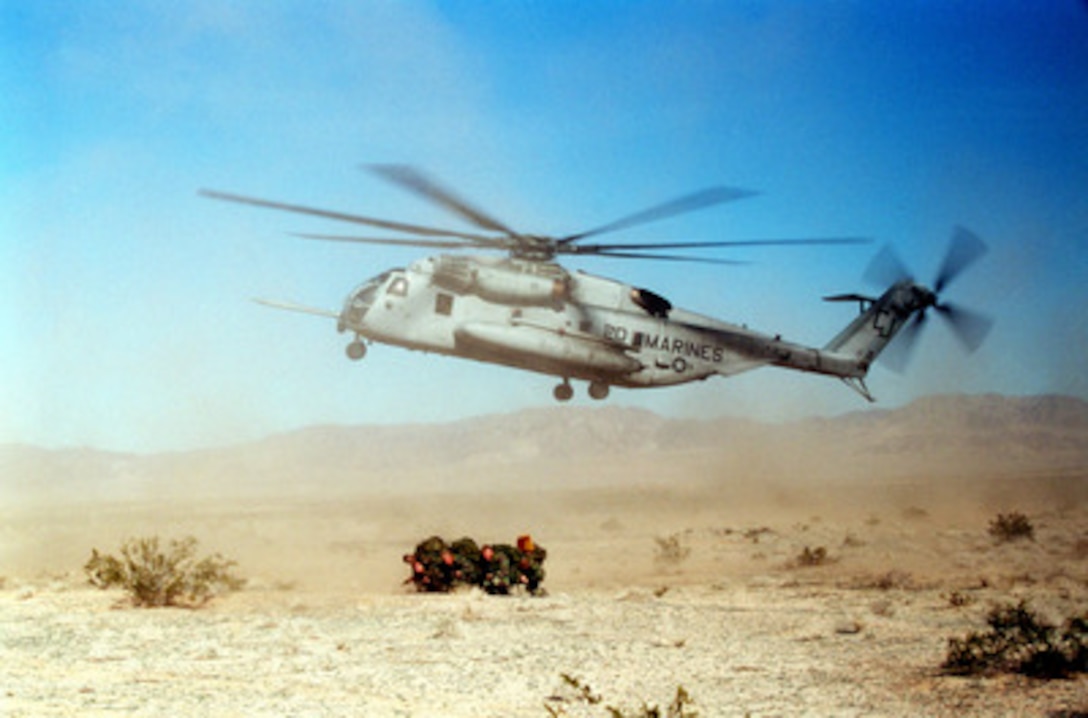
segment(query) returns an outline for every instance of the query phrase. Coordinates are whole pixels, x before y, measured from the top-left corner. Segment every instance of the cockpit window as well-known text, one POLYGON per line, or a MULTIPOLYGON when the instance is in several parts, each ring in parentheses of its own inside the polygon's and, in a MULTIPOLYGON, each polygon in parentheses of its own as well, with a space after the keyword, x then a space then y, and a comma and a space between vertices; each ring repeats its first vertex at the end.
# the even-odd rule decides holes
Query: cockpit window
POLYGON ((402 276, 398 276, 391 281, 386 293, 397 296, 406 296, 408 291, 409 285, 407 278, 402 276))

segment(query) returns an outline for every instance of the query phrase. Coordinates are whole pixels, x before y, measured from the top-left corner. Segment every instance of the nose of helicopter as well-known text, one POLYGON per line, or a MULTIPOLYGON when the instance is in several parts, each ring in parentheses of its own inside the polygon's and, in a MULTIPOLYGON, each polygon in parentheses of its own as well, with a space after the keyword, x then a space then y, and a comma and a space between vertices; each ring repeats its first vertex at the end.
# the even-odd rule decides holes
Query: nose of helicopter
POLYGON ((357 331, 361 329, 366 314, 373 302, 380 283, 380 278, 375 278, 356 287, 346 298, 338 322, 338 330, 342 332, 349 330, 357 331))

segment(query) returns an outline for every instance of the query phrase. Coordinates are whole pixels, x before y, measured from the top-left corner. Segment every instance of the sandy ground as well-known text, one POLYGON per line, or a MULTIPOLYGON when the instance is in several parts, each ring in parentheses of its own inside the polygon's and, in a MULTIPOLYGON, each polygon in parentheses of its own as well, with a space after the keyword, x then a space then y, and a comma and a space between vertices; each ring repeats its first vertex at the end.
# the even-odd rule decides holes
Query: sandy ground
POLYGON ((606 716, 608 704, 636 716, 644 704, 666 705, 682 685, 700 716, 994 715, 1067 716, 1088 710, 1088 678, 1044 682, 1012 677, 958 678, 939 675, 948 639, 980 628, 991 605, 1023 598, 1054 622, 1088 607, 1088 514, 1083 478, 1065 478, 1045 492, 1031 490, 1032 483, 815 487, 806 491, 718 486, 550 491, 460 496, 342 498, 334 502, 107 503, 6 507, 0 512, 0 714, 7 716, 181 715, 196 716, 606 716), (128 608, 119 594, 89 588, 79 570, 93 546, 112 552, 127 535, 197 536, 204 552, 219 551, 236 560, 250 586, 198 610, 128 608), (428 534, 506 542, 527 531, 549 550, 546 597, 490 597, 477 592, 420 596, 406 591, 401 555, 428 534), (990 518, 1007 509, 1027 512, 1036 528, 1036 540, 996 545, 986 532, 990 518), (825 547, 831 561, 813 568, 795 565, 804 547, 825 547), (591 706, 562 678, 565 673, 603 698, 591 706), (665 556, 658 540, 672 537, 687 556, 665 556))

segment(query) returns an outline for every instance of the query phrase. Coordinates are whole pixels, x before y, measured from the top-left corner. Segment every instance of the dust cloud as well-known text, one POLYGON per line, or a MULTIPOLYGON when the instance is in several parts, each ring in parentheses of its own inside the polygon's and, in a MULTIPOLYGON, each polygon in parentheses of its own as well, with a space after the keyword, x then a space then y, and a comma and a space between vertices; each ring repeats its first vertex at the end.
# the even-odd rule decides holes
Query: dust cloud
POLYGON ((981 688, 934 675, 949 636, 978 626, 989 605, 1024 598, 1056 619, 1088 604, 1088 493, 1084 409, 1079 404, 980 398, 967 403, 932 402, 893 412, 774 426, 735 421, 678 423, 638 412, 576 413, 558 430, 551 412, 383 434, 367 445, 353 430, 316 430, 234 449, 164 457, 64 456, 6 457, 6 465, 54 479, 49 490, 25 480, 0 511, 0 598, 16 632, 38 631, 5 649, 4 664, 15 666, 13 715, 32 714, 41 694, 67 707, 55 713, 77 715, 97 699, 145 700, 129 636, 152 630, 183 636, 154 674, 170 708, 191 709, 202 694, 227 713, 241 705, 268 715, 312 710, 347 716, 365 706, 373 715, 545 715, 540 703, 562 692, 561 672, 574 673, 622 698, 664 700, 682 683, 706 715, 879 712, 883 714, 1023 712, 1028 706, 1083 710, 1083 679, 1052 686, 981 688), (109 612, 116 599, 84 586, 80 569, 93 547, 112 552, 127 536, 198 537, 201 552, 222 552, 250 582, 245 591, 213 601, 206 622, 174 612, 109 612), (498 599, 475 593, 424 597, 409 592, 401 556, 428 535, 507 543, 526 532, 547 549, 546 598, 498 599), (53 652, 34 658, 17 648, 72 629, 87 624, 89 653, 53 652), (1025 512, 1035 527, 1035 540, 999 545, 987 530, 997 512, 1025 512), (254 675, 281 689, 274 698, 245 693, 254 675), (52 686, 61 674, 83 682, 63 700, 52 686), (466 683, 495 670, 505 675, 502 689, 466 683), (799 560, 806 550, 822 549, 827 561, 807 567, 799 560), (211 673, 192 678, 192 650, 211 673), (118 671, 134 680, 111 682, 103 671, 118 671), (684 550, 677 555, 663 550, 666 538, 684 550), (395 688, 412 675, 414 692, 395 688))

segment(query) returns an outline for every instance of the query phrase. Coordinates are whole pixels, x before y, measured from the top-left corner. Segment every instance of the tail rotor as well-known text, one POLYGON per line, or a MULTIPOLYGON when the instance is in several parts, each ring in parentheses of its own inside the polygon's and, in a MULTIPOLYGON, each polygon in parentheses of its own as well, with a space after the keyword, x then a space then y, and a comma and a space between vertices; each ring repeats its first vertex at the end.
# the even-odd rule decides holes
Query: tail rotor
POLYGON ((887 367, 900 373, 906 369, 926 321, 928 309, 932 308, 941 316, 960 344, 970 354, 980 347, 992 328, 993 320, 984 314, 941 299, 941 294, 965 271, 985 255, 988 250, 985 244, 975 233, 958 226, 953 233, 931 289, 914 283, 913 277, 891 247, 885 247, 871 262, 864 275, 865 280, 886 287, 902 284, 904 292, 911 292, 909 304, 910 318, 881 357, 887 367))

